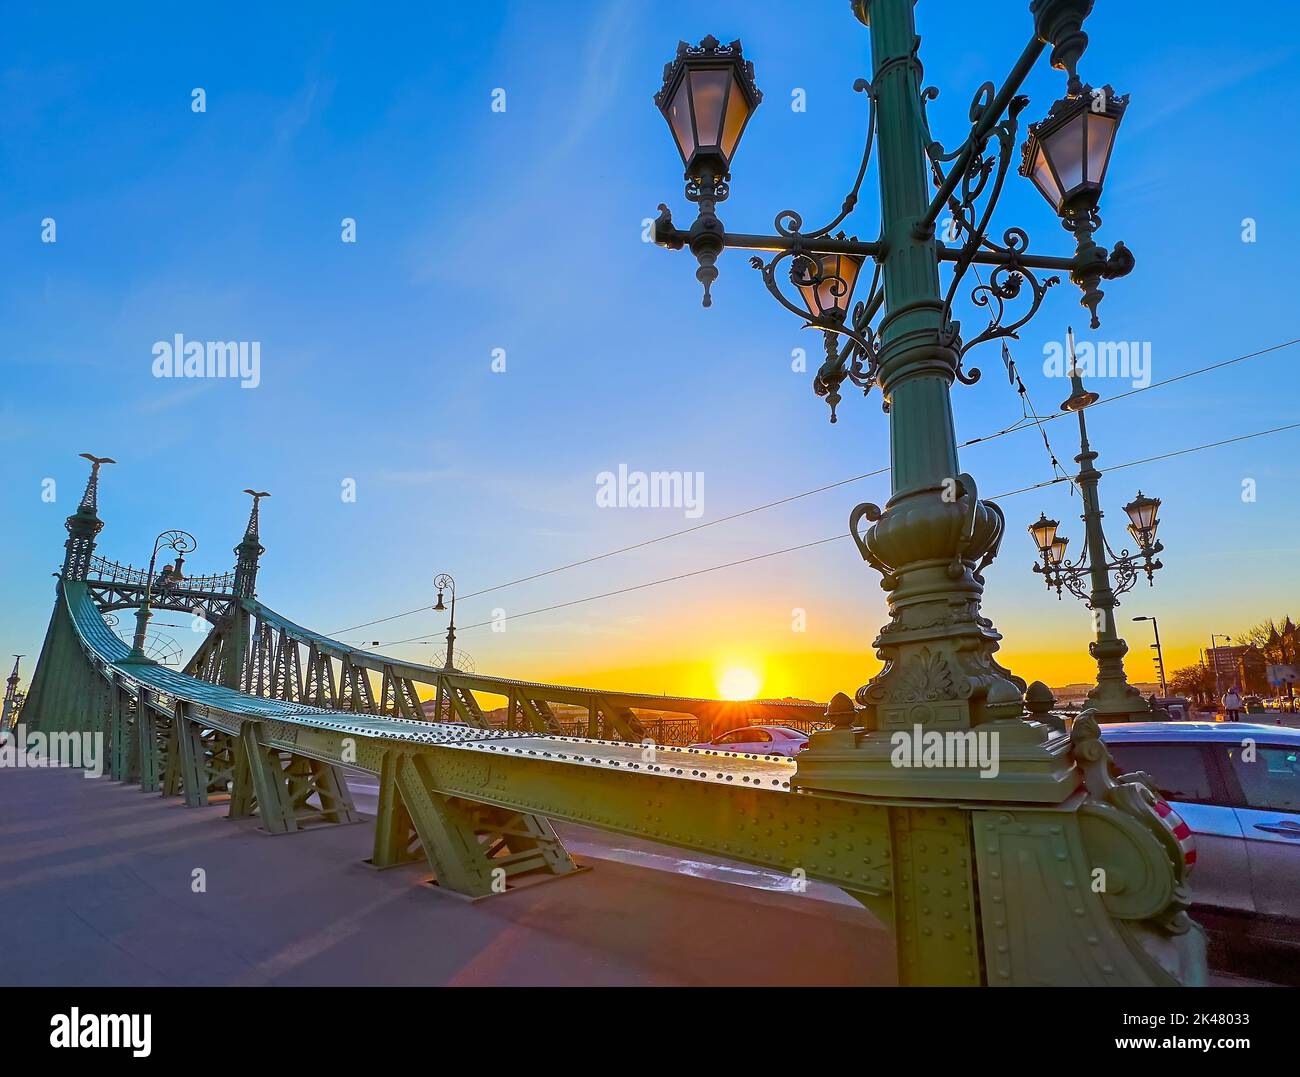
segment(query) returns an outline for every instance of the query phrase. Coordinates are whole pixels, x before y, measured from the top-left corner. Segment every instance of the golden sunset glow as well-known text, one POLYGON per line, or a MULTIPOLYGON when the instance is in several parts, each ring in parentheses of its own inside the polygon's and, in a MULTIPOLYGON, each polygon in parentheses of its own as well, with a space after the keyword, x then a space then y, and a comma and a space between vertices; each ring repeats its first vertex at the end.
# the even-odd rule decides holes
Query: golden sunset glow
POLYGON ((729 666, 718 679, 718 691, 721 698, 729 700, 751 700, 757 698, 761 687, 760 678, 754 671, 746 667, 729 666))

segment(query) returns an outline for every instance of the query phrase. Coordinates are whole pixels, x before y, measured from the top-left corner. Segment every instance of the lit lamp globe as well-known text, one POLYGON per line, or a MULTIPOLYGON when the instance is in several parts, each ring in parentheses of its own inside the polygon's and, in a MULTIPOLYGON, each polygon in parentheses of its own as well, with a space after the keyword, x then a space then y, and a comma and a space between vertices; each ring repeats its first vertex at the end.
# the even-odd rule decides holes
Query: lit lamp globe
POLYGON ((847 254, 829 254, 818 256, 807 255, 796 258, 791 268, 791 277, 812 317, 842 321, 846 318, 854 287, 864 261, 863 257, 847 254))
MULTIPOLYGON (((1038 520, 1030 525, 1028 529, 1040 553, 1045 555, 1049 554, 1057 540, 1056 538, 1059 521, 1047 518, 1043 512, 1038 520)), ((1061 539, 1062 547, 1067 540, 1061 539)))
POLYGON ((1123 508, 1131 522, 1128 529, 1135 541, 1144 549, 1154 544, 1156 532, 1159 523, 1158 512, 1161 503, 1160 499, 1147 497, 1139 491, 1137 497, 1123 508))
POLYGON ((667 121, 684 164, 686 177, 699 184, 710 178, 716 183, 728 176, 732 160, 743 131, 763 96, 755 84, 752 62, 744 60, 740 40, 724 45, 710 34, 696 47, 680 41, 674 61, 665 66, 664 83, 654 101, 667 121))
POLYGON ((1118 128, 1128 103, 1128 95, 1116 95, 1110 86, 1099 89, 1084 86, 1056 102, 1043 120, 1031 125, 1024 147, 1020 174, 1031 179, 1055 211, 1065 220, 1088 215, 1098 204, 1118 128))

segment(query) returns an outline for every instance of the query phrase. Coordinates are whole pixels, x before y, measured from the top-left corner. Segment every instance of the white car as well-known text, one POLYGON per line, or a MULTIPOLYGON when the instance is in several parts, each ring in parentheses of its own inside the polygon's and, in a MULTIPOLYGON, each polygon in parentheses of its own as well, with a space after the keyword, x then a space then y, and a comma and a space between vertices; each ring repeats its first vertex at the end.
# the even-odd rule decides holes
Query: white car
POLYGON ((1121 772, 1145 771, 1194 835, 1198 860, 1189 878, 1193 901, 1192 915, 1214 934, 1290 948, 1300 947, 1300 731, 1275 725, 1203 722, 1147 723, 1102 725, 1101 735, 1121 772))
POLYGON ((808 735, 779 725, 753 725, 740 727, 716 735, 712 740, 689 745, 690 749, 733 752, 760 755, 775 755, 792 758, 808 746, 808 735))

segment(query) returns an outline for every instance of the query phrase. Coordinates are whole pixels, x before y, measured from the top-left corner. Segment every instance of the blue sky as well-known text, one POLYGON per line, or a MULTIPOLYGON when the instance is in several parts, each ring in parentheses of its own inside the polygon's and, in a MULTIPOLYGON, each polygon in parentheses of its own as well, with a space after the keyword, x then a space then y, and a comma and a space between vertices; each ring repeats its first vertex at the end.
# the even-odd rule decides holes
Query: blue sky
MULTIPOLYGON (((5 496, 0 654, 39 649, 68 515, 85 480, 80 450, 117 458, 103 480, 101 554, 141 563, 159 529, 181 526, 198 536, 194 572, 226 569, 248 513, 244 486, 264 488, 262 599, 298 622, 328 632, 432 602, 431 576, 450 570, 466 593, 687 526, 680 509, 598 509, 594 476, 618 467, 705 473, 705 520, 887 465, 887 423, 877 399, 847 394, 835 427, 789 358, 819 342, 769 299, 742 252, 724 255, 712 310, 702 310, 690 258, 642 243, 642 223, 662 200, 688 225, 678 158, 651 98, 679 37, 742 37, 766 96, 741 144, 723 220, 736 231, 767 231, 781 208, 829 220, 857 170, 865 110, 851 83, 870 72, 867 36, 840 3, 563 3, 317 7, 294 14, 252 5, 12 12, 0 53, 0 358, 0 474, 5 496), (261 386, 153 378, 151 347, 174 337, 261 341, 261 386), (342 218, 357 220, 357 243, 340 242, 342 218), (40 242, 45 217, 57 221, 57 243, 40 242), (207 112, 191 111, 193 88, 205 88, 207 112), (43 479, 58 481, 56 502, 41 501, 43 479), (493 349, 505 349, 506 372, 491 371, 493 349)), ((1199 2, 1148 8, 1099 0, 1081 74, 1132 94, 1103 199, 1101 242, 1123 239, 1138 257, 1134 275, 1107 285, 1098 339, 1151 341, 1155 380, 1300 336, 1287 251, 1297 226, 1296 145, 1280 118, 1295 92, 1298 16, 1275 11, 1265 28, 1199 2), (1257 242, 1241 242, 1245 217, 1257 221, 1257 242)), ((614 598, 463 633, 479 668, 504 675, 603 680, 654 690, 691 687, 718 662, 787 663, 768 678, 774 691, 823 696, 829 680, 850 692, 876 668, 869 641, 886 614, 877 582, 847 541, 614 598), (808 610, 806 633, 789 631, 794 607, 808 610)), ((1157 614, 1175 665, 1209 637, 1295 609, 1297 431, 1116 473, 1101 491, 1115 539, 1136 485, 1164 498, 1165 571, 1120 612, 1157 614), (1244 478, 1256 480, 1257 501, 1242 502, 1244 478)), ((466 625, 829 536, 857 502, 887 497, 884 476, 463 604, 466 625)), ((1298 347, 1097 409, 1089 418, 1103 466, 1296 421, 1298 347)), ((1011 527, 986 598, 1017 673, 1088 676, 1088 613, 1043 592, 1022 527, 1046 509, 1079 544, 1078 500, 1059 487, 1003 502, 1011 527)), ((1001 80, 1029 35, 1027 4, 1007 3, 1002 18, 953 20, 945 3, 917 7, 935 137, 959 142, 971 96, 984 79, 1001 80)), ((1067 281, 1012 347, 1037 409, 1051 412, 1069 390, 1041 373, 1043 345, 1087 324, 1067 281)), ((1020 417, 993 344, 970 356, 986 378, 953 394, 960 439, 993 432, 1020 417)), ((962 462, 989 495, 1051 476, 1032 430, 965 451, 962 462)), ((1026 228, 1037 251, 1069 254, 1070 242, 1029 182, 1011 176, 996 222, 1026 228)), ((387 642, 442 629, 430 613, 344 635, 387 642)), ((1042 115, 1064 83, 1044 62, 1027 83, 1026 122, 1042 115)), ((853 225, 865 239, 876 231, 874 172, 853 225)), ((1047 427, 1058 456, 1069 466, 1072 430, 1062 421, 1047 427)), ((426 659, 432 650, 403 644, 392 653, 426 659)), ((1094 383, 1104 397, 1129 385, 1094 383)))

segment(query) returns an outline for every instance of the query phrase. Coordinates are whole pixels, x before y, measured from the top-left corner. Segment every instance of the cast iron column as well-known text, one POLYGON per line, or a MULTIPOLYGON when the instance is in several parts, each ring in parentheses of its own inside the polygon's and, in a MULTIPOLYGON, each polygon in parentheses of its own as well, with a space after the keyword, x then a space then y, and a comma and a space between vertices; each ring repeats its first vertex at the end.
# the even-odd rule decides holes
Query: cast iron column
POLYGON ((875 642, 886 669, 857 693, 876 729, 911 729, 916 724, 966 728, 994 719, 1021 717, 1025 684, 992 660, 1001 637, 979 611, 984 582, 979 572, 996 551, 1004 528, 1000 509, 979 499, 973 479, 960 472, 950 396, 959 356, 945 330, 934 230, 920 225, 931 199, 924 143, 913 0, 862 0, 858 7, 870 27, 877 103, 885 310, 881 323, 881 389, 889 407, 893 491, 883 513, 871 504, 854 511, 853 527, 863 518, 876 521, 862 544, 864 557, 882 572, 892 617, 875 642))

